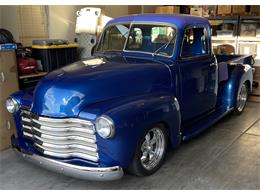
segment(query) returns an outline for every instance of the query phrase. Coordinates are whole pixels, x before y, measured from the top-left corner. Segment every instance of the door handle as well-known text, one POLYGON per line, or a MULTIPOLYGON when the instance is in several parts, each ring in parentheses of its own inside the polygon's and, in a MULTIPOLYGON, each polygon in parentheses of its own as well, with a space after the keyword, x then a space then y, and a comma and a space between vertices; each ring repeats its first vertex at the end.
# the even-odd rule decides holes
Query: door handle
POLYGON ((212 63, 211 62, 210 67, 215 66, 216 66, 216 63, 212 63))
POLYGON ((5 82, 5 76, 4 72, 1 72, 1 81, 2 83, 5 82))

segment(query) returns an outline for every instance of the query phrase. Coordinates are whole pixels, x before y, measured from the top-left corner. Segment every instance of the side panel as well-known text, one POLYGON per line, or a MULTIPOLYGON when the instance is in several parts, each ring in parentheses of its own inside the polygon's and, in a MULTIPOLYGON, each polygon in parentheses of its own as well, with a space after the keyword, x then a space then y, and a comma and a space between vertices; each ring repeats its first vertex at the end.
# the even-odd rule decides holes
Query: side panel
POLYGON ((181 81, 180 80, 181 94, 181 102, 180 100, 181 108, 182 118, 184 122, 202 114, 214 108, 216 103, 216 97, 215 86, 217 82, 216 79, 216 66, 210 66, 214 61, 213 56, 205 56, 207 57, 196 58, 190 60, 180 61, 179 65, 181 81))
MULTIPOLYGON (((180 141, 180 115, 178 102, 174 97, 161 94, 148 94, 132 98, 120 99, 107 101, 90 106, 80 113, 80 118, 85 118, 93 116, 93 114, 97 117, 103 114, 105 114, 112 118, 115 124, 116 133, 114 137, 110 139, 103 139, 97 135, 97 141, 99 149, 100 160, 100 164, 120 165, 126 169, 134 154, 138 142, 144 134, 144 129, 152 128, 156 123, 164 123, 169 133, 169 137, 173 147, 179 145, 180 141)), ((91 119, 95 121, 95 118, 91 119)))
POLYGON ((253 76, 252 69, 250 65, 245 65, 240 64, 236 65, 233 65, 229 67, 229 80, 225 82, 219 84, 219 89, 218 93, 219 93, 217 106, 222 106, 228 109, 236 106, 237 96, 238 90, 243 83, 247 81, 250 92, 252 90, 252 86, 253 76))

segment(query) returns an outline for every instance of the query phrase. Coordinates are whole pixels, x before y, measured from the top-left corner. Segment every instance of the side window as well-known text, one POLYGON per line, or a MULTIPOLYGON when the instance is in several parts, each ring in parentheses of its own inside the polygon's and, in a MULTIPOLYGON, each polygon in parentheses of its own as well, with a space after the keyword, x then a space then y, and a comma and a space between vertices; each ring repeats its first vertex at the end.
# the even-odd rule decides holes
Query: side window
POLYGON ((208 41, 207 36, 207 30, 204 28, 189 28, 185 30, 183 37, 182 47, 181 56, 182 57, 184 58, 191 57, 199 56, 209 54, 208 41))
POLYGON ((143 38, 142 31, 140 28, 133 28, 129 36, 129 41, 128 39, 129 45, 129 49, 141 49, 142 47, 142 42, 143 38))

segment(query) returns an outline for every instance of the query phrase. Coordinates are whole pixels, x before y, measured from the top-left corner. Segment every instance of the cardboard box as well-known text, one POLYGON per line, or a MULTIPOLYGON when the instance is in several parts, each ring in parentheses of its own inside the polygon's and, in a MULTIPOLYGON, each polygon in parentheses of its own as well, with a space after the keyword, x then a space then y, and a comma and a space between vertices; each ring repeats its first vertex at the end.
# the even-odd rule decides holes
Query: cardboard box
POLYGON ((208 5, 208 12, 209 16, 216 16, 217 10, 217 6, 215 5, 208 5))
POLYGON ((232 9, 232 6, 230 5, 218 5, 217 10, 217 14, 222 15, 231 14, 232 12, 231 13, 232 9))
POLYGON ((198 16, 202 17, 203 11, 203 9, 201 8, 190 8, 190 15, 198 16))
POLYGON ((232 13, 237 14, 241 14, 246 12, 246 6, 244 5, 232 5, 232 13))
POLYGON ((142 11, 142 7, 138 5, 129 5, 128 8, 128 13, 129 15, 134 14, 140 14, 142 11))
POLYGON ((240 36, 243 37, 241 36, 248 37, 256 37, 256 35, 257 25, 255 24, 246 23, 242 23, 241 25, 240 36))
POLYGON ((160 14, 179 14, 180 12, 180 7, 178 6, 158 6, 157 8, 156 6, 155 13, 160 14))
POLYGON ((250 8, 250 12, 253 13, 260 14, 260 5, 251 5, 250 8))

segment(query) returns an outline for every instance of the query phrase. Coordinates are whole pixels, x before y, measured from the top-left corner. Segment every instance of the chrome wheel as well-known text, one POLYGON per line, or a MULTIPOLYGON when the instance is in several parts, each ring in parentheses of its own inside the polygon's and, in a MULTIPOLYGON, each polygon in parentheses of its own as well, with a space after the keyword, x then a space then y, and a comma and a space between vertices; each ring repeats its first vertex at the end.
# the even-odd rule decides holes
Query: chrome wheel
POLYGON ((164 134, 161 129, 156 127, 148 131, 148 132, 145 136, 145 138, 141 146, 141 158, 140 156, 141 165, 147 170, 151 170, 159 164, 163 156, 165 148, 165 138, 164 134))
POLYGON ((248 90, 245 84, 244 83, 241 87, 237 97, 237 110, 240 112, 242 112, 245 106, 248 96, 248 90))

